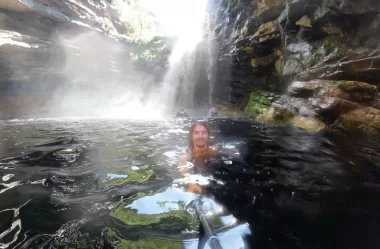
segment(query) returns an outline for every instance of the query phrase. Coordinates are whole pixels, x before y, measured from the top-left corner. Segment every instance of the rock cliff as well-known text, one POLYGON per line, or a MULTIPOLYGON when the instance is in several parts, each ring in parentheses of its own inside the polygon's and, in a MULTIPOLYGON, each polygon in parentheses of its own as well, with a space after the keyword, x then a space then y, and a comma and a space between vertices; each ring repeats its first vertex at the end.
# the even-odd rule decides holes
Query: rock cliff
POLYGON ((324 130, 330 128, 338 128, 351 131, 380 132, 380 100, 378 92, 380 71, 380 54, 378 41, 380 37, 380 2, 371 0, 358 1, 350 0, 255 0, 251 1, 241 0, 222 0, 213 2, 220 6, 214 14, 218 24, 215 30, 218 54, 217 77, 218 91, 216 95, 220 102, 234 103, 258 120, 270 123, 292 125, 314 131, 324 130))

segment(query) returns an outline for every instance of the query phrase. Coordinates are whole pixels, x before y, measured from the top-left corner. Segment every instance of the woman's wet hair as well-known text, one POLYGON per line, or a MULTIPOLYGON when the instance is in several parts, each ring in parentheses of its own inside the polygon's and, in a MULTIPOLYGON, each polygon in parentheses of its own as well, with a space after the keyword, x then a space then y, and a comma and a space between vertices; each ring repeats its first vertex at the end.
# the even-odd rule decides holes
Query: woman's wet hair
POLYGON ((195 128, 197 126, 202 126, 207 130, 208 136, 207 146, 209 145, 210 135, 210 131, 206 122, 200 121, 196 121, 198 122, 193 123, 190 128, 189 130, 188 137, 188 142, 190 151, 193 151, 194 147, 192 136, 195 128))

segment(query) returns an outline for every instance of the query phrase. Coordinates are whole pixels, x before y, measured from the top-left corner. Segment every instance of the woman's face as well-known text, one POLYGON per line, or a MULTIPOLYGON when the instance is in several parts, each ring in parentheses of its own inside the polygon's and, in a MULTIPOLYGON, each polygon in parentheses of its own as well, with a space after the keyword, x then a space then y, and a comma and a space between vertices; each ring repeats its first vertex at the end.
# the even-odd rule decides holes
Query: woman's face
POLYGON ((207 147, 209 138, 209 135, 207 130, 204 126, 200 125, 196 125, 194 128, 192 136, 193 143, 194 147, 203 148, 207 147))

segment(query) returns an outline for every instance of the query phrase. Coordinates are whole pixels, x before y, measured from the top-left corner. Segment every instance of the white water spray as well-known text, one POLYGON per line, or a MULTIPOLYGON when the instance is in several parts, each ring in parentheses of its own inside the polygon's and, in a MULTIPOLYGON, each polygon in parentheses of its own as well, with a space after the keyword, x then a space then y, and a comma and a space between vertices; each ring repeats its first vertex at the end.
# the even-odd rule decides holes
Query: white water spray
POLYGON ((196 84, 199 80, 200 72, 204 66, 202 62, 203 57, 206 56, 204 49, 198 50, 197 48, 202 41, 204 33, 203 25, 204 25, 206 14, 207 1, 203 0, 192 0, 191 3, 192 9, 183 9, 183 11, 191 11, 192 13, 185 22, 176 44, 169 59, 169 69, 164 79, 164 81, 160 90, 160 99, 165 105, 168 113, 180 108, 175 106, 178 105, 187 107, 191 105, 194 98, 193 94, 194 94, 196 84))

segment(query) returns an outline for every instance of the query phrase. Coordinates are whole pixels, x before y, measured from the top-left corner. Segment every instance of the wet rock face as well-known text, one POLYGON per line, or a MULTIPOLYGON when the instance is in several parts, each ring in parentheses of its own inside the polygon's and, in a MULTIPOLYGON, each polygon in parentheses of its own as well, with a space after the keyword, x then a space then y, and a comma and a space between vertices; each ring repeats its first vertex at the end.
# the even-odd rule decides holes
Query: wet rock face
MULTIPOLYGON (((379 108, 378 88, 380 84, 379 43, 380 35, 380 2, 372 0, 358 1, 349 0, 339 1, 316 0, 266 1, 251 1, 238 4, 234 1, 224 0, 217 13, 219 26, 216 32, 218 38, 219 58, 228 55, 235 59, 229 61, 230 74, 223 77, 233 83, 231 88, 239 88, 239 94, 235 96, 234 101, 239 104, 244 103, 249 114, 251 109, 250 101, 239 101, 250 99, 251 93, 261 90, 285 96, 276 108, 266 108, 270 112, 267 117, 262 113, 261 119, 266 121, 275 120, 271 117, 276 113, 279 105, 286 109, 295 105, 286 101, 294 101, 294 98, 301 99, 306 109, 313 111, 300 113, 296 109, 291 109, 292 114, 302 120, 306 119, 323 121, 326 127, 339 127, 350 130, 354 127, 354 122, 347 126, 348 114, 353 115, 363 113, 362 108, 379 108), (270 83, 266 80, 269 76, 276 79, 270 83)), ((358 128, 363 131, 377 131, 374 129, 358 128)), ((219 67, 227 68, 221 59, 219 67)), ((361 119, 362 121, 375 122, 371 119, 361 119)))
POLYGON ((346 130, 362 131, 367 132, 376 133, 380 133, 380 110, 370 107, 361 107, 340 115, 334 124, 335 125, 346 130))
POLYGON ((99 0, 91 1, 86 0, 74 1, 62 0, 64 1, 55 0, 51 1, 43 0, 30 0, 26 1, 12 0, 3 0, 0 4, 1 14, 0 23, 2 28, 11 30, 39 38, 47 38, 58 30, 64 30, 77 32, 81 29, 83 31, 87 29, 97 30, 108 34, 115 37, 120 37, 125 30, 119 20, 117 11, 107 2, 99 0))
POLYGON ((124 40, 125 28, 120 23, 117 11, 107 2, 99 0, 91 1, 84 0, 78 1, 55 0, 51 1, 43 0, 1 0, 0 5, 0 75, 1 103, 0 118, 24 116, 36 111, 43 115, 48 106, 53 93, 57 88, 65 85, 68 80, 63 72, 66 58, 64 48, 59 40, 62 36, 69 37, 75 36, 93 31, 111 39, 124 40))
MULTIPOLYGON (((49 109, 53 112, 60 112, 59 107, 67 105, 63 103, 66 96, 78 93, 78 97, 85 96, 92 96, 97 92, 106 98, 112 98, 98 89, 107 84, 107 89, 117 89, 108 85, 120 85, 126 82, 136 82, 141 75, 145 76, 155 82, 159 82, 166 70, 168 56, 171 44, 166 38, 156 37, 149 43, 143 44, 134 42, 132 35, 133 31, 128 30, 125 23, 121 23, 118 6, 110 5, 115 1, 103 0, 0 0, 0 95, 1 99, 0 118, 44 116, 49 109), (149 52, 146 57, 141 56, 145 51, 149 52)), ((148 92, 151 81, 144 79, 140 87, 148 92)), ((68 102, 75 102, 70 99, 68 102)))

